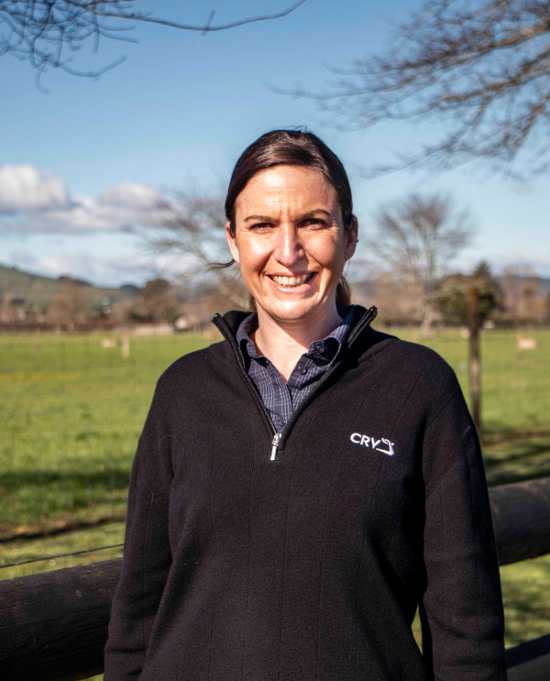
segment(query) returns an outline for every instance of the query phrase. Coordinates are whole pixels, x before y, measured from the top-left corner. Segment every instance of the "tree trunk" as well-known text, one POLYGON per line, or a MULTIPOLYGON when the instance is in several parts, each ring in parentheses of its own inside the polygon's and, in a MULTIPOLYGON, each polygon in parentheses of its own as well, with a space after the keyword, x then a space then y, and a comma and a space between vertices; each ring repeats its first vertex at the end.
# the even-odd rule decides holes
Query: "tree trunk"
POLYGON ((422 337, 429 337, 431 334, 432 324, 434 320, 435 316, 435 312, 429 296, 425 294, 422 301, 422 320, 420 329, 420 333, 422 337))
POLYGON ((479 331, 480 327, 479 310, 479 294, 477 288, 471 287, 468 292, 468 311, 469 333, 469 374, 472 416, 480 439, 482 438, 481 415, 481 377, 480 344, 479 331))

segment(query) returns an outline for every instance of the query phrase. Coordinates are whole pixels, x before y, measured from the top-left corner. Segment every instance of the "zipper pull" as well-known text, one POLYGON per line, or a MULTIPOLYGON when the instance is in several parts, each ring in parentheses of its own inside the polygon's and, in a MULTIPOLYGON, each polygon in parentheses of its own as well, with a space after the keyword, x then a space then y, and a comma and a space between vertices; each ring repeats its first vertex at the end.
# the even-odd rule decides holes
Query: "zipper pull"
POLYGON ((282 435, 282 433, 276 433, 273 438, 272 443, 271 455, 270 460, 273 461, 276 459, 276 456, 278 448, 282 435))

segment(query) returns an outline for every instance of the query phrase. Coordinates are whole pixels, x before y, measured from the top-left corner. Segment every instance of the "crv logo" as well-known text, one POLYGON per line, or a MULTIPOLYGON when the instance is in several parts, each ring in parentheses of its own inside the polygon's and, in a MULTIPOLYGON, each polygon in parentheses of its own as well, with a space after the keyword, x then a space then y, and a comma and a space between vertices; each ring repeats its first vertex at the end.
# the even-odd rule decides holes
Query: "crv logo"
POLYGON ((350 438, 353 443, 368 447, 370 446, 372 449, 391 456, 395 454, 393 447, 394 443, 385 438, 378 439, 358 433, 353 433, 350 438), (388 449, 380 448, 381 444, 388 449))

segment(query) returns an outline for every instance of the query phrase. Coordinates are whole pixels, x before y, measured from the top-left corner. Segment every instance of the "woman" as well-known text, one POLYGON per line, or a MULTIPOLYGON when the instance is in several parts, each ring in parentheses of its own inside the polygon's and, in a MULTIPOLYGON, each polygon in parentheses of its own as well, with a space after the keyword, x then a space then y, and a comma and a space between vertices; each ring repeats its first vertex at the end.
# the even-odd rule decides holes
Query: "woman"
POLYGON ((479 443, 454 373, 435 352, 373 330, 370 325, 377 311, 351 305, 342 272, 357 243, 357 226, 346 172, 337 157, 312 133, 284 130, 267 133, 245 150, 233 172, 226 203, 228 244, 258 313, 234 312, 213 319, 226 340, 177 360, 159 380, 132 470, 123 574, 115 594, 105 660, 105 680, 242 681, 426 681, 505 681, 503 622, 497 562, 479 443), (423 629, 423 655, 414 641, 410 626, 419 605, 423 629))

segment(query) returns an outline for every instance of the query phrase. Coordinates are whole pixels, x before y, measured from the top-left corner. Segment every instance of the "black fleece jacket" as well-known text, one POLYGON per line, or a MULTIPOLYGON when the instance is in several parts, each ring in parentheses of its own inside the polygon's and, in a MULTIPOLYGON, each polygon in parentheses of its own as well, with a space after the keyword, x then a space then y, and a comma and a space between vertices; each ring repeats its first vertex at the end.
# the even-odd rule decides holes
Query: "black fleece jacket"
POLYGON ((105 659, 105 681, 428 681, 505 681, 503 619, 498 570, 486 486, 478 439, 453 370, 432 350, 376 332, 368 325, 375 312, 356 306, 357 322, 338 361, 294 415, 285 430, 274 461, 270 460, 273 431, 267 413, 240 361, 233 335, 245 312, 214 317, 226 340, 179 359, 160 377, 132 470, 123 573, 114 598, 105 659), (419 605, 423 627, 423 655, 417 647, 410 626, 419 605))

